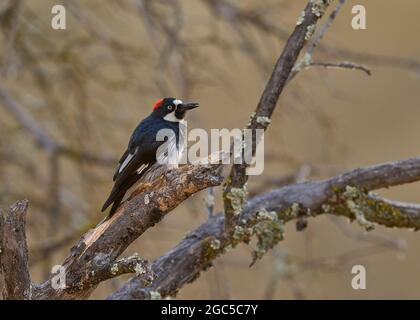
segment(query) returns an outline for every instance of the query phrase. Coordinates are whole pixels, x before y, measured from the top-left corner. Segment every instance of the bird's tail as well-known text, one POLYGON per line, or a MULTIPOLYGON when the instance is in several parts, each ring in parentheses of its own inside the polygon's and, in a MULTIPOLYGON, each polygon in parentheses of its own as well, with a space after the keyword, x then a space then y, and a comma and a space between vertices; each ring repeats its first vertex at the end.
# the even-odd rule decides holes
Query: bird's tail
POLYGON ((109 219, 116 211, 124 198, 127 191, 129 191, 132 186, 143 176, 146 171, 144 170, 140 173, 137 172, 130 177, 130 178, 125 180, 125 183, 121 183, 117 181, 112 190, 108 198, 104 204, 101 211, 105 211, 111 204, 113 204, 109 213, 105 220, 109 219))
POLYGON ((110 211, 108 215, 108 217, 110 217, 115 213, 123 199, 124 198, 124 194, 120 195, 114 200, 114 201, 110 211))
POLYGON ((125 192, 117 191, 119 190, 113 189, 111 193, 107 200, 104 204, 101 210, 102 212, 104 211, 112 204, 111 210, 105 220, 109 219, 115 213, 124 197, 125 192))

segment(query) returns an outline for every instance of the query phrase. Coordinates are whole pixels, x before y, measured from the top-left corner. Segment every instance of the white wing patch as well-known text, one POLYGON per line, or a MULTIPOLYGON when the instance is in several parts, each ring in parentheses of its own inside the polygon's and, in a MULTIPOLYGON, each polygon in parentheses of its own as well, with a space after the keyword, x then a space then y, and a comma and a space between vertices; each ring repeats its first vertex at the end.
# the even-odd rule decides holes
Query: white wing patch
POLYGON ((121 165, 118 171, 118 173, 121 173, 124 169, 129 163, 135 155, 137 153, 138 149, 137 147, 132 155, 131 153, 127 155, 127 156, 121 165))
POLYGON ((150 165, 148 164, 144 164, 142 165, 137 169, 137 173, 138 175, 142 174, 142 172, 150 165))

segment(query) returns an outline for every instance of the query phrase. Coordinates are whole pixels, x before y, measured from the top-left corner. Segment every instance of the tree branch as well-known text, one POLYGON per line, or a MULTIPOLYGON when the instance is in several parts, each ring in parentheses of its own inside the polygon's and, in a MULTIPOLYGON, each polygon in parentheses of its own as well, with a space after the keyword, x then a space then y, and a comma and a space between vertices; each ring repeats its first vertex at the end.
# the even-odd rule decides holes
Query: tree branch
POLYGON ((4 277, 2 265, 2 256, 4 251, 3 247, 4 231, 4 226, 5 222, 4 217, 4 213, 2 208, 0 208, 0 299, 4 299, 3 295, 4 287, 4 277))
POLYGON ((116 213, 108 220, 102 222, 95 229, 88 231, 71 250, 70 254, 63 263, 66 271, 66 288, 62 290, 56 290, 51 287, 51 278, 35 289, 33 299, 78 299, 88 297, 102 278, 106 278, 109 274, 110 266, 114 265, 117 257, 136 239, 148 229, 160 221, 163 217, 191 195, 203 189, 221 184, 222 178, 219 172, 220 164, 205 164, 203 165, 187 165, 171 170, 156 165, 152 168, 126 202, 122 204, 116 213), (93 280, 91 274, 95 275, 93 280), (97 275, 103 275, 98 278, 97 275))
POLYGON ((3 297, 6 299, 30 299, 32 290, 28 264, 28 253, 25 230, 26 222, 26 216, 28 205, 28 200, 22 200, 14 204, 9 210, 4 224, 3 233, 3 240, 0 264, 0 269, 2 269, 4 277, 4 288, 3 297))
POLYGON ((151 270, 147 260, 140 258, 137 253, 132 256, 120 259, 105 268, 100 269, 96 272, 94 271, 88 274, 87 278, 83 279, 83 284, 79 288, 79 290, 88 290, 93 286, 95 287, 102 282, 121 275, 126 274, 132 273, 136 274, 137 279, 143 283, 143 285, 147 286, 153 280, 154 276, 153 272, 151 270))
POLYGON ((313 62, 307 67, 314 67, 333 68, 344 69, 355 70, 359 70, 365 72, 369 77, 372 73, 370 69, 362 65, 351 62, 344 61, 342 62, 335 63, 329 62, 313 62))
MULTIPOLYGON (((300 53, 306 43, 312 36, 317 22, 323 16, 331 1, 332 0, 322 0, 318 1, 309 1, 287 42, 280 56, 277 61, 271 76, 264 90, 257 107, 246 129, 267 129, 272 115, 282 92, 286 85, 300 53)), ((235 164, 232 168, 223 193, 225 216, 226 214, 226 231, 232 234, 234 227, 238 220, 238 212, 237 208, 242 206, 246 197, 246 185, 248 178, 246 172, 247 164, 235 164)), ((252 155, 255 155, 256 146, 257 142, 254 134, 252 145, 252 155)))
POLYGON ((256 250, 258 254, 262 254, 282 239, 282 225, 286 222, 297 218, 303 213, 307 217, 325 214, 330 214, 357 219, 354 208, 362 208, 362 215, 358 221, 364 219, 367 224, 376 223, 389 227, 409 228, 416 229, 420 228, 420 206, 395 202, 369 195, 368 191, 404 184, 420 180, 420 158, 415 158, 403 161, 396 161, 354 170, 326 180, 301 183, 287 186, 256 196, 248 201, 239 217, 240 225, 236 225, 234 237, 227 237, 224 233, 224 214, 219 214, 212 217, 199 227, 184 238, 179 244, 152 263, 151 267, 156 277, 150 286, 145 287, 134 277, 108 299, 148 299, 153 295, 168 296, 175 295, 182 286, 196 279, 202 271, 207 269, 215 258, 241 242, 248 242, 252 236, 256 236, 260 245, 256 250), (261 225, 266 229, 266 234, 261 234, 261 225))

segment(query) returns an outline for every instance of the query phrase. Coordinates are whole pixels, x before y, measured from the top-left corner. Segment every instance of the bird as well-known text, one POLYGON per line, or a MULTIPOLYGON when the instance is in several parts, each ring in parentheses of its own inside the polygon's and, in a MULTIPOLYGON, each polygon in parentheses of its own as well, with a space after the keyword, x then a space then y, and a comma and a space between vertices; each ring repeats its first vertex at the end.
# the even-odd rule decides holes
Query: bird
POLYGON ((157 101, 153 106, 152 111, 149 116, 142 120, 136 127, 131 136, 126 150, 121 157, 118 163, 117 168, 113 177, 114 185, 109 195, 102 208, 102 213, 112 204, 111 209, 106 219, 108 219, 115 213, 128 190, 135 185, 142 176, 151 168, 154 163, 177 165, 186 142, 186 135, 185 118, 187 111, 198 107, 200 105, 196 102, 184 102, 179 99, 171 97, 167 97, 157 101), (158 135, 165 135, 163 139, 158 135))

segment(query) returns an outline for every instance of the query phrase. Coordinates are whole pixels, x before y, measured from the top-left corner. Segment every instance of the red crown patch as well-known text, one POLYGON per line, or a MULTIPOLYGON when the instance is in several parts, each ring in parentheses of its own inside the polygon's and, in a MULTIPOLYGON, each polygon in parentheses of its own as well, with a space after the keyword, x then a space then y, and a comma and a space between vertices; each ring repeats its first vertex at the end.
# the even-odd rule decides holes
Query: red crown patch
POLYGON ((155 104, 154 103, 153 110, 155 110, 160 107, 162 106, 163 102, 164 99, 162 99, 158 100, 155 104))

